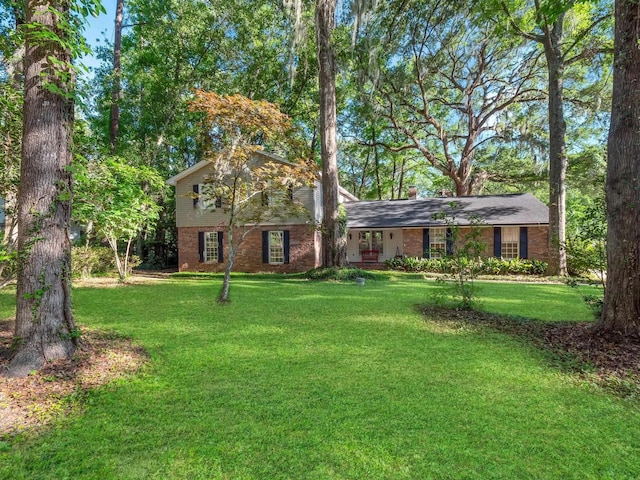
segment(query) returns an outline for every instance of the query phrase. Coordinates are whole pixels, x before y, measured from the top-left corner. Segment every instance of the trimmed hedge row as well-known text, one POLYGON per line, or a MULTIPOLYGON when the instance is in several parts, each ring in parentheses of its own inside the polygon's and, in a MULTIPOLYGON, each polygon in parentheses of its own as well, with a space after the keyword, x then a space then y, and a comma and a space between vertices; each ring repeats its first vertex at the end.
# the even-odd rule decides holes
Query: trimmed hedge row
MULTIPOLYGON (((547 268, 547 263, 539 260, 519 259, 514 259, 508 260, 500 258, 490 257, 492 258, 483 258, 469 259, 468 262, 473 261, 477 274, 492 275, 543 275, 547 268)), ((451 257, 446 257, 438 259, 432 258, 406 257, 402 258, 394 258, 385 262, 389 269, 395 270, 413 272, 451 273, 454 269, 455 265, 455 260, 451 257)))

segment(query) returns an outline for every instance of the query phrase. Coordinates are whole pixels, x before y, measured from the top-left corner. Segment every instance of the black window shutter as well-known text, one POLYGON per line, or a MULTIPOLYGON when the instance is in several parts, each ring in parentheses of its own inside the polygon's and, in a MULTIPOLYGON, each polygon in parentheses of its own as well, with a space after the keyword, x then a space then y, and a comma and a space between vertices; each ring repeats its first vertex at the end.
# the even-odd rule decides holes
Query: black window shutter
POLYGON ((199 258, 199 262, 204 262, 204 232, 198 232, 198 246, 199 258))
POLYGON ((224 261, 223 248, 223 232, 218 232, 218 262, 221 263, 224 261))
POLYGON ((193 200, 193 207, 196 208, 198 204, 199 198, 199 184, 194 184, 192 187, 194 195, 193 200))
POLYGON ((215 208, 221 208, 222 206, 222 198, 221 196, 217 196, 215 200, 215 208))
POLYGON ((262 263, 269 263, 269 232, 267 231, 263 231, 262 234, 262 263))
POLYGON ((449 226, 446 231, 446 255, 448 256, 453 255, 453 235, 452 230, 449 226))
POLYGON ((283 243, 284 259, 284 263, 287 264, 289 263, 290 251, 290 233, 288 230, 284 230, 286 231, 283 231, 283 243))
POLYGON ((424 230, 423 228, 423 258, 430 258, 430 230, 429 228, 425 228, 424 230))
POLYGON ((494 227, 494 257, 499 258, 501 257, 501 227, 494 227))
POLYGON ((523 259, 527 259, 528 257, 528 227, 520 227, 520 258, 523 259))

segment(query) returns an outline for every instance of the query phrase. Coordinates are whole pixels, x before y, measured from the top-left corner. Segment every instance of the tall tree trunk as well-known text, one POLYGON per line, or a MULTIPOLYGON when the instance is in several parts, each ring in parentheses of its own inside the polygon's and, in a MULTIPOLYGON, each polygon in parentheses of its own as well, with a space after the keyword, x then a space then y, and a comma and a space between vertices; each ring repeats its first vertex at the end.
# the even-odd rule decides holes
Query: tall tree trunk
POLYGON ((113 74, 112 97, 110 124, 110 143, 111 151, 115 152, 117 145, 117 140, 119 128, 119 110, 120 94, 121 64, 121 46, 122 28, 124 4, 124 0, 117 0, 115 23, 114 51, 113 58, 113 74))
POLYGON ((218 303, 229 303, 229 294, 231 275, 238 246, 234 246, 234 236, 233 217, 231 217, 229 225, 227 229, 227 235, 228 253, 223 280, 223 282, 220 293, 218 297, 218 303))
POLYGON ((404 182, 406 159, 403 157, 400 168, 398 183, 397 198, 400 199, 403 197, 404 182))
POLYGON ((615 4, 615 29, 612 114, 608 140, 608 157, 606 189, 608 229, 607 238, 607 277, 603 313, 595 329, 602 331, 640 335, 640 196, 637 191, 640 180, 640 53, 637 42, 640 37, 640 8, 636 0, 617 0, 615 4))
POLYGON ((375 171, 376 183, 377 199, 382 201, 382 189, 380 177, 380 161, 378 152, 378 148, 376 144, 377 141, 375 128, 373 128, 372 133, 372 137, 374 148, 375 171))
MULTIPOLYGON (((565 62, 565 57, 562 52, 563 28, 565 15, 571 5, 561 5, 562 2, 555 2, 551 9, 565 9, 557 17, 553 23, 548 22, 547 14, 543 10, 542 3, 538 0, 534 0, 536 20, 541 21, 542 35, 536 35, 524 32, 511 20, 512 24, 518 33, 525 38, 541 43, 544 49, 548 73, 548 96, 549 160, 549 238, 548 242, 549 258, 547 273, 551 275, 567 276, 566 239, 566 177, 567 163, 566 140, 566 125, 564 117, 563 98, 563 85, 565 62)), ((503 9, 510 15, 506 2, 502 2, 503 9)))
POLYGON ((394 157, 391 179, 390 195, 390 199, 393 200, 395 199, 395 189, 396 179, 397 163, 394 157))
POLYGON ((544 48, 548 67, 549 85, 548 114, 550 155, 549 160, 549 261, 547 274, 567 276, 566 253, 565 247, 566 241, 566 181, 567 160, 566 145, 566 124, 564 119, 563 100, 563 88, 564 60, 561 48, 564 14, 561 14, 551 28, 545 27, 545 33, 544 48))
POLYGON ((369 169, 370 158, 371 154, 371 150, 367 149, 366 155, 365 162, 362 168, 362 171, 360 176, 359 183, 357 187, 354 186, 354 190, 352 193, 358 197, 362 197, 364 190, 365 192, 365 187, 367 178, 367 174, 369 169))
POLYGON ((459 177, 453 177, 454 182, 456 190, 455 194, 458 197, 462 197, 469 196, 473 194, 472 190, 472 186, 471 177, 464 180, 460 180, 459 177))
POLYGON ((319 71, 321 155, 322 161, 324 261, 324 266, 343 266, 346 262, 346 241, 340 227, 338 208, 339 204, 339 185, 337 161, 337 142, 336 97, 335 81, 336 71, 335 61, 331 38, 335 22, 336 0, 316 0, 315 18, 316 26, 317 52, 319 71))
MULTIPOLYGON (((72 81, 52 71, 48 57, 53 57, 65 65, 70 65, 70 52, 57 42, 41 39, 27 31, 25 57, 25 81, 21 178, 18 196, 18 214, 19 218, 18 239, 19 260, 15 335, 20 345, 4 375, 11 376, 26 376, 29 372, 39 369, 46 361, 71 357, 76 347, 74 336, 75 326, 71 308, 70 292, 71 288, 70 246, 71 176, 68 169, 71 163, 71 147, 73 123, 72 81), (46 88, 46 83, 53 85, 55 89, 46 88)), ((69 18, 69 2, 47 2, 27 0, 25 22, 53 32, 64 40, 69 38, 67 32, 57 27, 58 18, 69 18)))

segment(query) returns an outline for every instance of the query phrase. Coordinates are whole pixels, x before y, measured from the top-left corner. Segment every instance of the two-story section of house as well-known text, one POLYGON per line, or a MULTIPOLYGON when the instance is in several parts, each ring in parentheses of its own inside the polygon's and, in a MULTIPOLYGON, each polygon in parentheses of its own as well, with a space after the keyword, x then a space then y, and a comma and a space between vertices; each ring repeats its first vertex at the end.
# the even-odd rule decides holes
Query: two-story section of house
MULTIPOLYGON (((305 186, 292 190, 293 200, 303 204, 309 216, 293 218, 279 218, 256 225, 248 225, 250 230, 241 244, 234 262, 234 270, 245 272, 276 272, 287 273, 304 271, 318 267, 322 262, 322 240, 318 226, 322 221, 322 189, 318 180, 315 188, 305 186)), ((213 166, 211 162, 204 160, 170 178, 167 183, 175 187, 177 232, 178 238, 178 261, 180 271, 216 272, 224 270, 229 251, 227 242, 228 216, 220 199, 209 199, 205 194, 207 177, 211 175, 213 166)), ((255 164, 265 162, 285 162, 280 158, 265 152, 254 153, 255 164)), ((340 202, 357 201, 355 197, 342 188, 340 192, 340 202)))

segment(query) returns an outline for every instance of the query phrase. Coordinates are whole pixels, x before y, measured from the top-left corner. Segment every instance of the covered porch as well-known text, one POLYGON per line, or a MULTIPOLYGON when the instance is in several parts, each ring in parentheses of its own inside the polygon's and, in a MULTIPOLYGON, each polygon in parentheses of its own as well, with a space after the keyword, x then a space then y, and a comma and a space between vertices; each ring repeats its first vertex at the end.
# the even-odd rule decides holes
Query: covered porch
POLYGON ((380 228, 378 229, 349 229, 347 236, 347 259, 350 264, 371 268, 384 267, 384 262, 397 256, 402 256, 408 254, 405 250, 404 237, 403 229, 388 229, 380 228))

